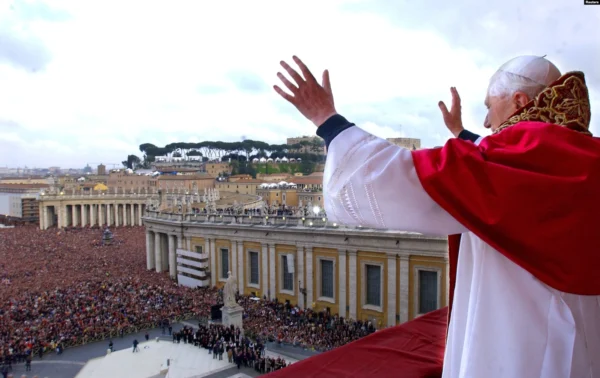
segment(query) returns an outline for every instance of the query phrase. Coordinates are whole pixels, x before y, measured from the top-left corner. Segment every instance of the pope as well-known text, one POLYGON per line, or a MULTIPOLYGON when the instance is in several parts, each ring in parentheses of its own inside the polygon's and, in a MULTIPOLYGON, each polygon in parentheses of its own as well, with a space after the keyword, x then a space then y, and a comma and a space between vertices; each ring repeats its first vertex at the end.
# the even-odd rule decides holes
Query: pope
POLYGON ((325 140, 328 152, 324 177, 325 207, 330 221, 350 225, 417 232, 434 235, 449 235, 450 293, 450 313, 442 377, 548 377, 555 378, 600 376, 600 239, 596 220, 600 210, 600 141, 589 133, 590 103, 584 75, 580 71, 561 74, 556 66, 543 57, 523 56, 507 62, 491 77, 485 101, 488 113, 484 124, 493 134, 483 138, 464 129, 460 112, 460 98, 456 89, 451 89, 453 101, 450 109, 439 103, 446 126, 456 137, 440 148, 409 151, 369 134, 344 118, 336 109, 328 71, 324 72, 320 84, 300 58, 293 57, 300 73, 285 62, 280 63, 292 80, 278 72, 278 77, 289 92, 275 85, 274 90, 317 126, 317 134, 325 140))

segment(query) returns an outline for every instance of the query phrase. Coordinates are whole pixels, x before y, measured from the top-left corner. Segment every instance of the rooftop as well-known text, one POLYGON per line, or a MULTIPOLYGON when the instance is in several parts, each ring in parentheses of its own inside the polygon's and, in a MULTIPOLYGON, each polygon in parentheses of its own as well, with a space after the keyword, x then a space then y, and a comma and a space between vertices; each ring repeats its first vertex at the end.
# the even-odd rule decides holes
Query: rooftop
POLYGON ((207 174, 196 174, 194 175, 163 175, 158 177, 158 180, 166 180, 170 181, 183 180, 204 180, 209 179, 214 180, 215 178, 214 176, 207 174))

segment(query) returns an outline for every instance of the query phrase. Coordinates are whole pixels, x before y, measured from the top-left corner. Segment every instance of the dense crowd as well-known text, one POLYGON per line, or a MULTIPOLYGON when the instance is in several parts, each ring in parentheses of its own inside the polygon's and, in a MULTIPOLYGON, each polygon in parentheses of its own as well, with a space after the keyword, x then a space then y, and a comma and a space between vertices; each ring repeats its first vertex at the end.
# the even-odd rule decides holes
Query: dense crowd
POLYGON ((317 312, 310 309, 301 309, 290 304, 273 301, 263 300, 247 297, 241 297, 237 300, 245 310, 244 315, 244 329, 251 335, 265 338, 271 341, 283 342, 318 351, 326 351, 343 345, 365 336, 375 331, 373 323, 365 321, 351 321, 337 315, 333 315, 326 311, 317 312))
MULTIPOLYGON (((59 352, 68 347, 160 326, 165 319, 172 321, 194 318, 209 318, 211 306, 220 302, 220 292, 215 289, 191 289, 178 286, 166 275, 147 270, 145 260, 145 235, 142 227, 112 229, 115 236, 111 245, 102 246, 102 230, 97 228, 54 230, 41 231, 32 225, 0 230, 0 349, 0 362, 26 361, 28 355, 43 353, 50 350, 59 352)), ((257 339, 284 342, 320 351, 332 349, 375 331, 370 323, 349 321, 325 312, 315 312, 263 299, 242 297, 238 300, 244 308, 244 327, 247 335, 257 339)), ((260 368, 262 363, 267 371, 281 364, 275 361, 260 361, 260 350, 254 345, 250 348, 248 338, 231 347, 232 341, 222 342, 222 348, 229 346, 237 361, 244 365, 260 368)), ((204 329, 200 337, 209 339, 203 347, 210 345, 214 352, 215 341, 210 338, 222 338, 229 333, 219 328, 204 329)))
POLYGON ((241 334, 240 328, 228 327, 214 324, 208 325, 199 324, 198 329, 194 330, 189 327, 185 327, 180 331, 173 334, 173 342, 179 343, 183 342, 207 350, 209 354, 213 354, 213 359, 223 360, 225 356, 229 362, 237 365, 238 369, 242 366, 253 368, 258 372, 263 373, 274 371, 289 366, 283 358, 274 358, 266 356, 264 346, 259 337, 253 340, 241 334))

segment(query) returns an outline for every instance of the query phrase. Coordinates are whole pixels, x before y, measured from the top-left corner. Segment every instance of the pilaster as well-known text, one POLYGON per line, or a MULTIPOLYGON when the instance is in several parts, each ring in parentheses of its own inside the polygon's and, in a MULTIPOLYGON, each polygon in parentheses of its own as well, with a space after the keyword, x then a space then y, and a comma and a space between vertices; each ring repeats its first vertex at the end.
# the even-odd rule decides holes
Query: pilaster
POLYGON ((346 300, 347 296, 347 285, 346 268, 347 264, 346 257, 346 249, 339 249, 338 266, 338 282, 339 288, 338 293, 339 301, 338 299, 339 307, 339 315, 347 318, 347 312, 346 310, 347 304, 346 300))
POLYGON ((87 204, 83 204, 82 206, 81 204, 81 227, 86 227, 88 222, 88 206, 87 204))
POLYGON ((409 320, 409 256, 400 256, 400 308, 400 323, 403 323, 409 320))
POLYGON ((392 326, 396 325, 396 287, 397 283, 396 272, 396 256, 388 256, 387 263, 387 315, 388 317, 387 322, 387 326, 392 326))
POLYGON ((357 319, 357 256, 357 250, 348 250, 349 264, 349 318, 355 320, 357 319))
POLYGON ((262 290, 263 296, 270 298, 268 282, 269 282, 268 262, 269 255, 268 257, 268 245, 263 243, 261 246, 261 257, 262 261, 261 276, 262 290))
POLYGON ((237 250, 238 262, 238 289, 240 293, 244 293, 245 283, 245 267, 243 262, 244 260, 244 250, 243 241, 238 241, 237 245, 238 251, 237 250))
POLYGON ((304 309, 306 305, 304 302, 304 294, 300 293, 300 288, 306 288, 306 279, 304 275, 304 246, 297 246, 297 277, 299 286, 298 289, 298 296, 297 303, 300 308, 304 309))
POLYGON ((313 269, 313 246, 307 246, 305 251, 306 257, 306 288, 307 292, 306 301, 307 301, 306 306, 308 308, 312 308, 313 301, 313 284, 314 280, 313 269))
POLYGON ((239 281, 239 279, 237 269, 238 264, 237 253, 237 240, 231 240, 231 248, 230 252, 231 260, 229 267, 233 277, 234 275, 238 281, 239 281))
POLYGON ((206 238, 206 244, 209 246, 211 263, 211 284, 212 286, 216 286, 218 281, 217 280, 217 267, 216 260, 215 239, 213 238, 206 238))
POLYGON ((278 263, 275 257, 275 244, 269 244, 269 262, 270 260, 269 269, 269 283, 270 299, 274 299, 276 296, 276 266, 278 263))

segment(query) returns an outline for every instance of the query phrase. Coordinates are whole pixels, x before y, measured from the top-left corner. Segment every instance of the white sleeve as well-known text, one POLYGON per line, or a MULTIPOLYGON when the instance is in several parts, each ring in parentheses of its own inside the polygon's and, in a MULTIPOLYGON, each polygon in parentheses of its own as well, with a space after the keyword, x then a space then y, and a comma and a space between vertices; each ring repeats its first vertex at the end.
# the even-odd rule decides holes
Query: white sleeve
POLYGON ((331 143, 328 150, 324 179, 325 210, 330 221, 348 225, 416 232, 433 235, 447 235, 467 232, 468 230, 432 200, 421 185, 414 166, 411 152, 372 135, 357 127, 351 127, 341 132, 331 143))

